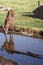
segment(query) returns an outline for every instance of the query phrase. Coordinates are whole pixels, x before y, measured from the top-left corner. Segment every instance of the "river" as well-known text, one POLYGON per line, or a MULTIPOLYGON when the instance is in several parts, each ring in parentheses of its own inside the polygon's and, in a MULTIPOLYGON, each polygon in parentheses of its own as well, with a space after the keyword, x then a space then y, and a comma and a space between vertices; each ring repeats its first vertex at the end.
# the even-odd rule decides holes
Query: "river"
POLYGON ((2 33, 0 33, 0 55, 5 57, 6 58, 10 59, 14 61, 15 61, 21 65, 43 65, 43 39, 40 39, 28 37, 20 35, 12 34, 14 35, 10 34, 12 35, 8 34, 7 35, 7 41, 4 34, 2 33))

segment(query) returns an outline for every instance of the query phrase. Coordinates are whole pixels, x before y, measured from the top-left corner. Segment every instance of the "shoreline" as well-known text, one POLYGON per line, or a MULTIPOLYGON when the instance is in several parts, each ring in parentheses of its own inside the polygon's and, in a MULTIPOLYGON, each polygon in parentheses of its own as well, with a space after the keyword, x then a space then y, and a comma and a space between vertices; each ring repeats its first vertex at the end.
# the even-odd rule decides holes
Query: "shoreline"
POLYGON ((4 65, 2 64, 7 65, 20 65, 18 63, 9 59, 5 58, 2 56, 0 56, 0 65, 4 65))
MULTIPOLYGON (((43 30, 37 30, 30 28, 23 27, 15 26, 14 25, 14 30, 13 31, 9 30, 8 33, 8 34, 13 33, 11 34, 16 34, 26 36, 30 37, 43 39, 43 30)), ((0 26, 0 27, 0 32, 4 33, 3 32, 2 26, 0 26)))

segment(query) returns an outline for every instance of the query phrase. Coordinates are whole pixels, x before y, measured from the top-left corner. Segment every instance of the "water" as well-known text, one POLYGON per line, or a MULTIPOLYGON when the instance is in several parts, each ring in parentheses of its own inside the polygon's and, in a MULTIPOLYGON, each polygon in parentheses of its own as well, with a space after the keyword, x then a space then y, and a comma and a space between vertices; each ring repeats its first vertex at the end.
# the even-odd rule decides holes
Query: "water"
POLYGON ((19 35, 12 34, 14 35, 12 36, 11 34, 11 37, 8 33, 7 37, 7 41, 3 33, 0 33, 0 55, 4 56, 4 57, 12 60, 17 62, 21 65, 43 65, 43 39, 39 39, 28 37, 23 36, 19 35))

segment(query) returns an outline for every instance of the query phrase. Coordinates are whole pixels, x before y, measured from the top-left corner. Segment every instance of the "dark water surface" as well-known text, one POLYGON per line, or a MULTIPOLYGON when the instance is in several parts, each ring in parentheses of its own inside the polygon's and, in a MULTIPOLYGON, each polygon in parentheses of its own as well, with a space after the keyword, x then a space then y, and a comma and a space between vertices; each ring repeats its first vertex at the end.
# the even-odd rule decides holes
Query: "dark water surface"
POLYGON ((7 41, 3 33, 0 33, 0 55, 6 57, 4 58, 12 59, 12 60, 17 62, 21 65, 43 65, 43 39, 39 39, 28 37, 23 36, 19 35, 17 35, 13 34, 12 39, 11 37, 8 33, 7 37, 7 41))

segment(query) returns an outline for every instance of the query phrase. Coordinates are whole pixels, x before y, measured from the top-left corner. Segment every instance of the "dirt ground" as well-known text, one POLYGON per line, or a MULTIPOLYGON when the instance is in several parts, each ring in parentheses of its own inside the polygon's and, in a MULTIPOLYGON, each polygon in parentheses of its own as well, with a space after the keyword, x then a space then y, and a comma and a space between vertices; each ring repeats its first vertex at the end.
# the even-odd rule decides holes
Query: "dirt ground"
POLYGON ((0 57, 0 65, 20 65, 14 61, 10 60, 7 59, 1 56, 0 57))
MULTIPOLYGON (((43 30, 37 30, 30 28, 26 28, 14 26, 14 27, 13 31, 9 30, 8 29, 8 33, 10 33, 22 35, 30 37, 39 38, 43 39, 43 30)), ((3 32, 4 33, 1 25, 0 27, 0 32, 3 32)))

